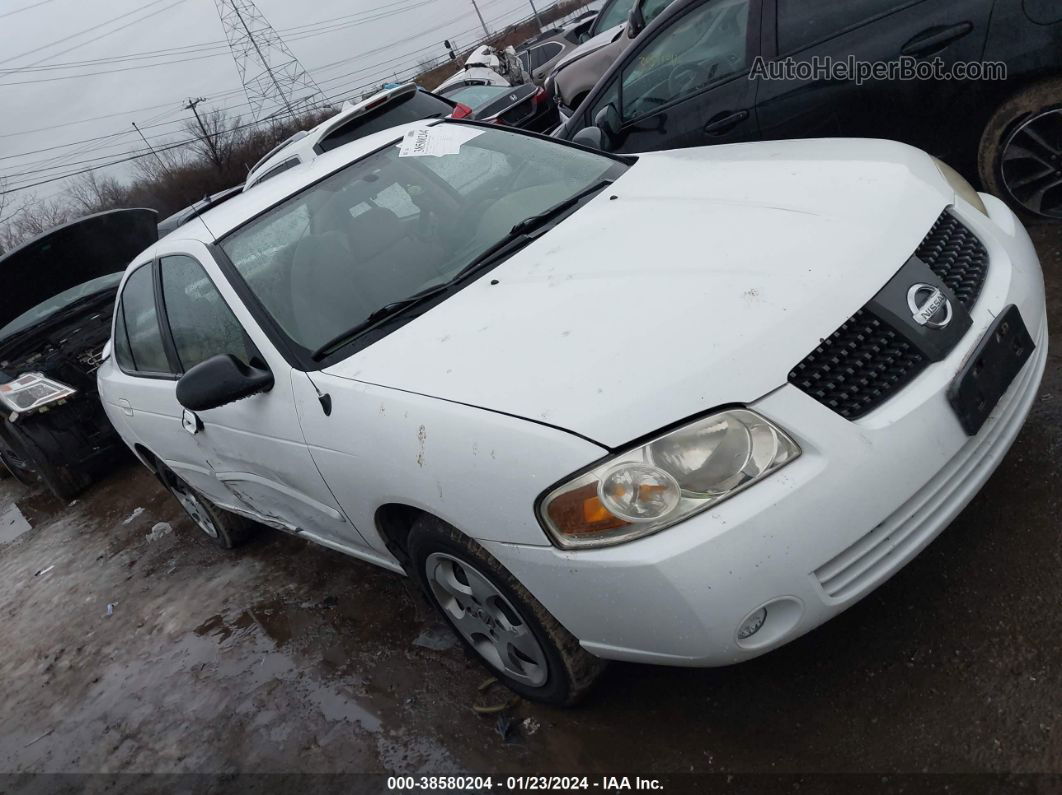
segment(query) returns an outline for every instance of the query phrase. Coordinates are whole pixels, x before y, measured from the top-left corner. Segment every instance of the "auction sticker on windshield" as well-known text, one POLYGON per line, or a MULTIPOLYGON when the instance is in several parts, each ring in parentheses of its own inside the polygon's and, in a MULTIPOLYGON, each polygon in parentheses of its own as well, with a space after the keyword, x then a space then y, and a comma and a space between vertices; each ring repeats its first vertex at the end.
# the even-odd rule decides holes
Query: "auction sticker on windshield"
POLYGON ((421 157, 430 156, 439 157, 458 154, 462 145, 482 134, 481 130, 470 129, 454 125, 437 125, 408 131, 399 145, 399 157, 421 157))

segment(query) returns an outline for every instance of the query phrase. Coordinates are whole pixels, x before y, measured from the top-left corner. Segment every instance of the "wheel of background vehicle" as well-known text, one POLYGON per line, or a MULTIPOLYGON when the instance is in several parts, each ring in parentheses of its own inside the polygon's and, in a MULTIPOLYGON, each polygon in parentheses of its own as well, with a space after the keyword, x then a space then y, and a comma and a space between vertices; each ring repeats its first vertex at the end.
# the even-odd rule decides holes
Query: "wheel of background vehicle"
POLYGON ((17 441, 22 450, 5 452, 5 457, 18 456, 19 461, 12 461, 8 468, 24 485, 32 485, 40 481, 56 498, 65 501, 70 501, 79 494, 91 483, 91 479, 85 474, 65 466, 52 463, 32 439, 21 434, 17 441))
POLYGON ((36 479, 17 462, 12 459, 12 452, 0 450, 0 472, 3 472, 2 477, 12 476, 22 484, 28 486, 32 486, 36 484, 36 479))
POLYGON ((224 549, 232 549, 244 542, 253 532, 252 524, 243 518, 227 512, 217 507, 169 469, 165 469, 160 473, 163 484, 179 503, 198 528, 217 546, 224 549))
POLYGON ((512 690, 529 700, 564 706, 575 704, 584 697, 606 666, 605 662, 589 654, 505 568, 477 544, 443 521, 431 516, 423 516, 414 523, 409 537, 408 550, 415 575, 428 598, 449 622, 464 645, 495 676, 512 690))
POLYGON ((1004 199, 1015 209, 1027 216, 1042 218, 1062 219, 1062 80, 1052 80, 1029 88, 1005 103, 990 121, 982 138, 979 155, 979 168, 984 187, 991 193, 1004 199))

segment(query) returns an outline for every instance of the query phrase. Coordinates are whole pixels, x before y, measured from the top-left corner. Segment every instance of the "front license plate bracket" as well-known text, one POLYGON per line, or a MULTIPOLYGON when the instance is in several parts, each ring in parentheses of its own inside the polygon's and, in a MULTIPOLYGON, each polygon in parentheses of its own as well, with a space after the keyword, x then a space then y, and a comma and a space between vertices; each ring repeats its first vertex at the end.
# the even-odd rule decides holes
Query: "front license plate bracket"
POLYGON ((948 399, 965 432, 971 437, 978 433, 1027 361, 1031 358, 1036 346, 1016 306, 1011 305, 1006 308, 983 338, 949 388, 948 399))

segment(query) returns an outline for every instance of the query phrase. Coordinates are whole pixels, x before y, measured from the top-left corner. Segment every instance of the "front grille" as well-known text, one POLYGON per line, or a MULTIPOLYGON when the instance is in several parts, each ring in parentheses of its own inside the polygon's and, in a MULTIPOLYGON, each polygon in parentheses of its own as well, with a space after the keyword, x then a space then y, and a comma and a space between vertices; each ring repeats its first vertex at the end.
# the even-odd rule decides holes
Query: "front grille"
MULTIPOLYGON (((846 419, 855 420, 875 410, 918 376, 930 363, 930 359, 889 323, 879 318, 870 307, 872 302, 843 325, 793 369, 788 378, 789 382, 846 419)), ((987 275, 989 259, 986 247, 959 219, 946 210, 937 220, 917 250, 916 256, 932 270, 968 310, 976 303, 987 275)))
POLYGON ((95 350, 90 350, 84 351, 76 355, 78 362, 84 367, 87 374, 92 374, 102 365, 103 359, 103 347, 95 350))
POLYGON ((947 209, 939 218, 916 252, 917 257, 931 268, 967 309, 971 309, 977 301, 987 275, 989 258, 987 249, 974 233, 947 209))
POLYGON ((880 406, 895 392, 907 385, 928 365, 928 360, 893 329, 864 308, 854 316, 802 361, 789 375, 789 382, 847 419, 858 419, 880 406))

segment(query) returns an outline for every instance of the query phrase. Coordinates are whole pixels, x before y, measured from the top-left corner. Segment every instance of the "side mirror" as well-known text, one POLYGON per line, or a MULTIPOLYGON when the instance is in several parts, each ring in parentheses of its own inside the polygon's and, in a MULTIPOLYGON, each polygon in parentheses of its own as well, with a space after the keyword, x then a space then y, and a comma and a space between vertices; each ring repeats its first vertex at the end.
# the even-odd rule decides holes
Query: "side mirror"
POLYGON ((581 128, 572 138, 572 142, 589 148, 597 149, 603 151, 607 151, 608 147, 608 141, 603 131, 599 128, 595 126, 581 128))
POLYGON ((594 118, 594 125, 599 128, 610 141, 619 135, 622 124, 619 113, 614 104, 610 103, 600 110, 594 118))
POLYGON ((627 33, 629 38, 634 38, 646 27, 646 23, 643 10, 642 11, 643 0, 636 0, 629 15, 627 33))
POLYGON ((188 370, 178 382, 176 388, 176 398, 183 407, 192 411, 203 411, 224 406, 256 394, 269 391, 274 386, 274 377, 270 370, 247 366, 228 353, 212 357, 188 370))

